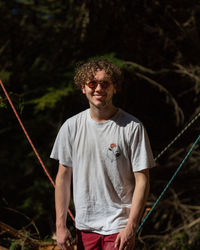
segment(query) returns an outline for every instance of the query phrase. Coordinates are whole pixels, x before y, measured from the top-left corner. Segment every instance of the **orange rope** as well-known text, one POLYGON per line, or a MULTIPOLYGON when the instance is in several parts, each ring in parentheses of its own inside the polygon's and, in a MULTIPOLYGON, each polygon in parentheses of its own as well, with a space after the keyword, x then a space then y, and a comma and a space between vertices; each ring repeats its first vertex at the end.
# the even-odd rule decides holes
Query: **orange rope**
MULTIPOLYGON (((47 170, 35 147, 26 130, 16 110, 6 90, 1 80, 0 79, 0 84, 8 101, 21 127, 32 148, 41 165, 47 176, 51 182, 55 189, 55 184, 47 170)), ((73 221, 74 221, 74 217, 69 209, 68 208, 68 213, 69 213, 73 221)))

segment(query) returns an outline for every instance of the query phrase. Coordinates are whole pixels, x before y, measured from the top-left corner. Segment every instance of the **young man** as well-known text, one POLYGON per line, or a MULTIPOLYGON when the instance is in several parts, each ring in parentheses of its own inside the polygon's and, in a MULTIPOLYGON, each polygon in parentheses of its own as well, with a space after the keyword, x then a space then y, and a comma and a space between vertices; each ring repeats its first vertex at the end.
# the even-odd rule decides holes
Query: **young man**
POLYGON ((94 60, 80 66, 77 70, 74 79, 77 86, 81 88, 82 92, 88 99, 90 108, 74 116, 66 121, 61 128, 58 134, 50 157, 59 160, 59 168, 56 179, 55 199, 56 213, 57 242, 60 247, 65 250, 72 241, 71 235, 66 225, 67 211, 70 199, 70 191, 72 172, 73 174, 73 197, 75 206, 76 216, 75 220, 77 231, 77 245, 79 250, 97 250, 120 249, 133 250, 135 245, 135 240, 136 230, 146 202, 149 190, 149 168, 154 167, 154 162, 149 142, 148 137, 142 124, 133 116, 114 106, 112 100, 114 95, 120 87, 121 81, 121 72, 119 68, 106 60, 94 60))

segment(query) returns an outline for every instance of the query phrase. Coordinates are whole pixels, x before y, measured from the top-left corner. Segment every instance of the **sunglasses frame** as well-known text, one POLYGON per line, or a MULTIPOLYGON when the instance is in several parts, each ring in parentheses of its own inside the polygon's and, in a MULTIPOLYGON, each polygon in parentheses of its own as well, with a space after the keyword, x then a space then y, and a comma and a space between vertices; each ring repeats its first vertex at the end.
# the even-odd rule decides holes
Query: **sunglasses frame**
POLYGON ((101 88, 106 89, 111 85, 111 82, 107 81, 108 80, 98 81, 93 80, 86 83, 86 84, 89 88, 93 89, 97 89, 96 88, 98 85, 99 83, 101 86, 101 88))

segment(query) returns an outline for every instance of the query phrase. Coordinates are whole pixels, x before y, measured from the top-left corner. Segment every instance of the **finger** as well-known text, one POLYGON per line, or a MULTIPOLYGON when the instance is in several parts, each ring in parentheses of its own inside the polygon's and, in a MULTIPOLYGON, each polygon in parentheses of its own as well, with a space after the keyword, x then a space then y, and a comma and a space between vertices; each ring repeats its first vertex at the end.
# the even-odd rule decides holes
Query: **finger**
POLYGON ((63 250, 67 250, 74 249, 70 247, 72 247, 69 241, 70 240, 66 241, 65 243, 59 244, 57 245, 63 250))
POLYGON ((63 247, 63 250, 69 250, 70 244, 66 242, 63 247))
POLYGON ((75 249, 71 246, 68 246, 67 245, 66 250, 72 250, 75 249))
POLYGON ((66 242, 69 249, 73 249, 74 243, 74 241, 72 237, 68 237, 68 240, 66 242))
POLYGON ((68 250, 68 247, 64 244, 62 246, 58 246, 63 250, 68 250))
POLYGON ((70 234, 69 240, 71 245, 75 244, 74 243, 72 236, 70 234))
POLYGON ((71 233, 68 231, 69 232, 67 238, 69 242, 70 240, 70 244, 73 245, 73 239, 71 233))
POLYGON ((120 243, 119 250, 124 250, 124 246, 125 246, 121 240, 120 243))
POLYGON ((61 248, 59 249, 66 250, 67 250, 67 248, 66 243, 61 243, 60 245, 57 241, 57 245, 61 248))
POLYGON ((57 246, 61 249, 62 249, 62 245, 57 242, 57 246))
MULTIPOLYGON (((119 250, 129 250, 129 246, 126 241, 121 242, 123 241, 121 241, 120 247, 119 250)), ((131 250, 133 250, 132 248, 131 250)))
POLYGON ((117 248, 119 246, 120 240, 120 235, 118 235, 115 241, 114 247, 117 248))

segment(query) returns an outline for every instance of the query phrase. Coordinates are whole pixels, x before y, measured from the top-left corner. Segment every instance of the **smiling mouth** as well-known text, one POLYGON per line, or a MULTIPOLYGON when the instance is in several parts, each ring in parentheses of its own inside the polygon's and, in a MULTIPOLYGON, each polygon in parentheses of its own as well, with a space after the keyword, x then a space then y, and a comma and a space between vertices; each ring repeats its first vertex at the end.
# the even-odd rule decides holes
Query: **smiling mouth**
POLYGON ((93 96, 97 99, 101 99, 105 97, 105 95, 95 95, 93 96))

